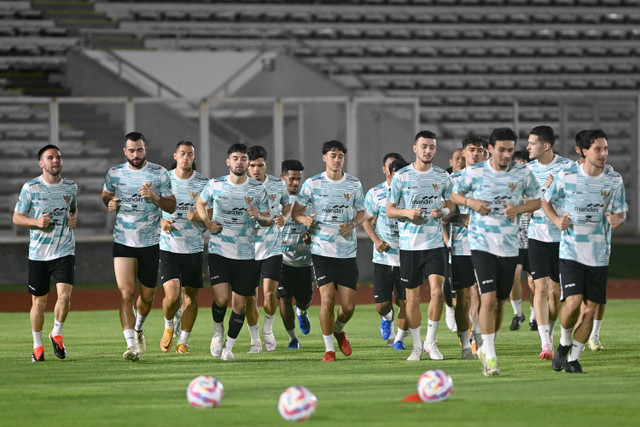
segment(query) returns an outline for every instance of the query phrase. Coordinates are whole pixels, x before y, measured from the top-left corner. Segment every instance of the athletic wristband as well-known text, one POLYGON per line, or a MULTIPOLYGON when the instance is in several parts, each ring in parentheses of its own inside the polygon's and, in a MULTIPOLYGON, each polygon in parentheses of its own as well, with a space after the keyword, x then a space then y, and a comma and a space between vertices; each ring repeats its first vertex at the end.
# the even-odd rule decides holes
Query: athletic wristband
POLYGON ((446 207, 442 209, 442 212, 443 216, 448 216, 450 213, 450 209, 447 207, 446 207))

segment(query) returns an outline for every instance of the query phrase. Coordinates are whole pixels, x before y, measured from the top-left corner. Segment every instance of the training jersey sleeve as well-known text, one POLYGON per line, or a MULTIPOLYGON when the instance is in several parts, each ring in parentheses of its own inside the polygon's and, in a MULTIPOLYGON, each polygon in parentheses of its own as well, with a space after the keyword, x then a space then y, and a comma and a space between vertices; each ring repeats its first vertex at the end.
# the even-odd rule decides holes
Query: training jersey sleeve
POLYGON ((395 266, 399 266, 399 235, 398 220, 390 218, 386 215, 387 199, 390 187, 384 182, 368 190, 365 199, 365 207, 368 214, 376 219, 374 230, 375 234, 383 241, 389 245, 388 249, 383 252, 379 252, 374 245, 372 262, 383 265, 395 266))
MULTIPOLYGON (((454 256, 471 256, 469 245, 468 236, 468 230, 464 223, 458 220, 450 223, 450 242, 451 254, 454 256)), ((461 170, 451 175, 452 187, 452 193, 464 170, 461 170)), ((459 213, 464 215, 469 213, 469 208, 464 206, 458 206, 459 213)))

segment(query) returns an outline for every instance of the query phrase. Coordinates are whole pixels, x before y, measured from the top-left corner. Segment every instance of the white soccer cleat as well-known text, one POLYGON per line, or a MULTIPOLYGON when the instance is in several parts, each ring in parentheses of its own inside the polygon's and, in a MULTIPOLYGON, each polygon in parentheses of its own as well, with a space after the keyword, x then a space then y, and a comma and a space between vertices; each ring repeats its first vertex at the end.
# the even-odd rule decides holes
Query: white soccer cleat
POLYGON ((125 351, 123 355, 123 359, 128 361, 135 362, 139 360, 139 355, 136 348, 134 347, 128 347, 126 351, 125 351))
POLYGON ((277 345, 275 337, 272 331, 266 332, 263 330, 262 332, 266 350, 269 351, 273 351, 276 349, 276 345, 277 345))
POLYGON ((254 354, 261 353, 262 351, 262 346, 260 345, 252 344, 249 349, 247 353, 250 354, 254 354))
POLYGON ((407 359, 407 361, 420 361, 422 356, 422 350, 423 349, 414 347, 411 353, 407 359))
POLYGON ((225 361, 235 361, 235 357, 232 351, 225 348, 222 351, 221 355, 221 359, 225 361))
POLYGON ((214 333, 210 345, 210 351, 213 357, 221 357, 223 346, 224 327, 218 328, 214 327, 214 333))
POLYGON ((146 340, 144 334, 144 333, 141 329, 140 331, 134 330, 136 345, 138 354, 144 354, 146 351, 146 340))
POLYGON ((455 317, 455 309, 445 304, 446 311, 445 318, 447 326, 452 332, 457 332, 457 325, 455 317))
POLYGON ((431 360, 443 360, 443 356, 440 352, 437 346, 436 342, 428 343, 425 342, 424 347, 424 351, 429 354, 431 360))

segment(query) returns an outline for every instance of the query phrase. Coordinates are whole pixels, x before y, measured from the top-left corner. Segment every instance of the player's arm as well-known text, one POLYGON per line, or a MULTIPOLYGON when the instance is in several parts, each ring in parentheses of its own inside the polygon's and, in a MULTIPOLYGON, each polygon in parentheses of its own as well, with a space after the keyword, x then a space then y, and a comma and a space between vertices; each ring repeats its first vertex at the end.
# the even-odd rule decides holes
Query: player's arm
POLYGON ((565 230, 571 227, 570 213, 565 213, 561 218, 557 213, 552 203, 547 202, 544 198, 541 203, 543 210, 549 219, 561 230, 565 230))
POLYGON ((345 237, 349 236, 354 229, 358 226, 364 222, 367 215, 365 209, 358 211, 354 218, 350 221, 346 223, 341 224, 339 231, 342 236, 345 237))
POLYGON ((102 192, 102 198, 103 202, 108 209, 108 210, 112 212, 117 210, 119 207, 120 199, 115 197, 115 193, 110 193, 103 189, 102 192))
POLYGON ((620 212, 615 214, 609 213, 611 212, 606 212, 605 215, 608 221, 612 228, 613 229, 617 228, 618 227, 623 224, 626 220, 626 212, 620 212))
POLYGON ((377 218, 371 215, 366 215, 366 217, 362 224, 362 226, 365 232, 372 241, 376 250, 381 253, 386 251, 389 247, 388 243, 380 239, 375 232, 375 229, 372 221, 377 218))
POLYGON ((412 221, 422 218, 422 213, 420 209, 403 209, 397 208, 397 204, 389 201, 387 205, 386 213, 387 217, 395 219, 402 219, 406 218, 412 221))
POLYGON ((50 224, 51 221, 49 213, 44 213, 38 218, 32 218, 14 211, 13 218, 13 223, 18 226, 28 227, 47 228, 50 224))
POLYGON ((296 201, 292 209, 291 215, 293 219, 297 222, 310 228, 311 228, 315 220, 315 214, 308 215, 304 215, 303 212, 306 207, 300 204, 296 201))
POLYGON ((175 212, 176 204, 177 204, 176 199, 174 195, 166 196, 162 196, 156 195, 158 198, 153 202, 161 209, 166 212, 171 214, 171 213, 175 212))
POLYGON ((461 194, 453 192, 450 200, 457 205, 465 206, 483 215, 489 214, 490 210, 487 202, 478 199, 474 199, 461 194))
POLYGON ((195 205, 195 209, 200 219, 204 224, 209 231, 214 234, 219 233, 222 229, 221 224, 217 221, 212 221, 211 217, 211 213, 208 212, 205 201, 199 197, 195 205))
POLYGON ((291 214, 292 207, 290 203, 284 206, 283 205, 282 213, 280 214, 276 214, 274 217, 274 222, 275 222, 277 226, 281 227, 285 225, 289 218, 291 214))

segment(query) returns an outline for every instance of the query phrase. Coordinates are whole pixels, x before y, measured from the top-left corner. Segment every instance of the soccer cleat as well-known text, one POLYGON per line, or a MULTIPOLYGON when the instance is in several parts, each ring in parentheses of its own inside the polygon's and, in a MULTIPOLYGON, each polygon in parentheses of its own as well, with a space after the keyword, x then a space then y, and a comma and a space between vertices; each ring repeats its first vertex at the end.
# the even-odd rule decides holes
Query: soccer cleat
POLYGON ((123 359, 128 361, 135 362, 139 360, 139 354, 136 347, 128 347, 126 351, 125 351, 123 355, 123 359))
POLYGON ((33 349, 32 358, 32 362, 43 362, 45 361, 44 352, 44 346, 39 346, 33 349))
POLYGON ((249 349, 247 353, 252 354, 261 353, 262 351, 262 347, 260 343, 260 345, 252 344, 249 349))
POLYGON ((224 331, 224 327, 220 327, 214 326, 214 333, 210 345, 210 351, 213 357, 221 357, 222 350, 223 346, 224 331))
POLYGON ((522 322, 524 322, 526 316, 522 315, 516 315, 518 314, 514 315, 510 326, 510 330, 512 331, 519 330, 521 326, 522 322))
POLYGON ((140 331, 134 330, 135 336, 136 345, 138 354, 144 354, 146 351, 146 340, 144 334, 144 333, 141 329, 140 331))
POLYGON ((586 371, 583 370, 578 360, 573 360, 575 361, 567 361, 564 368, 567 373, 571 373, 586 374, 586 371))
POLYGON ((453 332, 457 332, 457 325, 455 317, 455 309, 446 305, 445 306, 446 310, 445 316, 445 320, 448 328, 453 332))
POLYGON ((394 350, 406 350, 406 347, 403 341, 396 341, 398 342, 394 342, 393 345, 394 350))
POLYGON ((54 354, 58 359, 65 359, 66 357, 66 349, 63 343, 63 337, 60 335, 56 336, 52 336, 50 332, 49 337, 51 342, 52 342, 54 354))
POLYGON ((178 353, 185 354, 190 353, 190 349, 188 345, 186 344, 178 344, 176 347, 176 353, 178 353))
MULTIPOLYGON (((301 315, 297 315, 298 320, 300 329, 303 334, 306 335, 310 332, 310 327, 311 327, 309 318, 307 313, 306 311, 301 315)), ((294 308, 297 313, 297 306, 294 306, 294 308)))
POLYGON ((344 331, 340 333, 334 333, 334 335, 338 342, 341 353, 346 356, 350 356, 352 353, 352 349, 351 344, 344 331))
POLYGON ((571 346, 565 346, 561 344, 558 347, 552 360, 552 366, 555 371, 561 371, 565 366, 567 362, 567 359, 571 346))
POLYGON ((232 351, 225 348, 222 351, 221 356, 221 360, 228 361, 235 361, 235 357, 232 351))
POLYGON ((391 334, 392 321, 382 318, 381 320, 380 329, 380 333, 383 340, 388 340, 391 334))
POLYGON ((161 339, 160 347, 162 352, 169 352, 172 346, 173 342, 174 334, 174 330, 168 329, 165 328, 164 331, 163 335, 161 339))
POLYGON ((500 370, 498 366, 497 357, 492 357, 494 358, 489 358, 486 360, 486 364, 483 368, 483 374, 486 376, 496 376, 500 374, 500 370))
POLYGON ((322 362, 335 362, 336 359, 336 355, 334 351, 327 351, 324 356, 322 360, 322 362))
POLYGON ((422 348, 416 347, 415 346, 412 350, 410 355, 409 356, 406 360, 409 361, 420 361, 422 356, 422 348))
POLYGON ((589 348, 593 351, 600 351, 604 349, 604 348, 599 340, 599 337, 591 337, 593 338, 589 338, 588 343, 589 348))
POLYGON ((273 351, 276 349, 276 345, 277 345, 275 337, 272 331, 266 332, 263 330, 262 332, 266 350, 269 351, 273 351))
POLYGON ((551 344, 546 344, 543 348, 539 356, 541 360, 553 360, 554 355, 553 354, 553 348, 551 344))
POLYGON ((461 358, 464 359, 475 359, 475 357, 471 347, 467 347, 462 349, 461 358))
POLYGON ((429 343, 425 342, 423 348, 425 352, 429 354, 431 360, 443 360, 443 356, 440 352, 435 341, 433 343, 429 343))
POLYGON ((538 331, 538 326, 537 321, 536 319, 532 319, 529 323, 530 331, 538 331))
POLYGON ((290 349, 298 349, 300 348, 300 344, 298 339, 293 339, 289 342, 288 347, 290 349))

